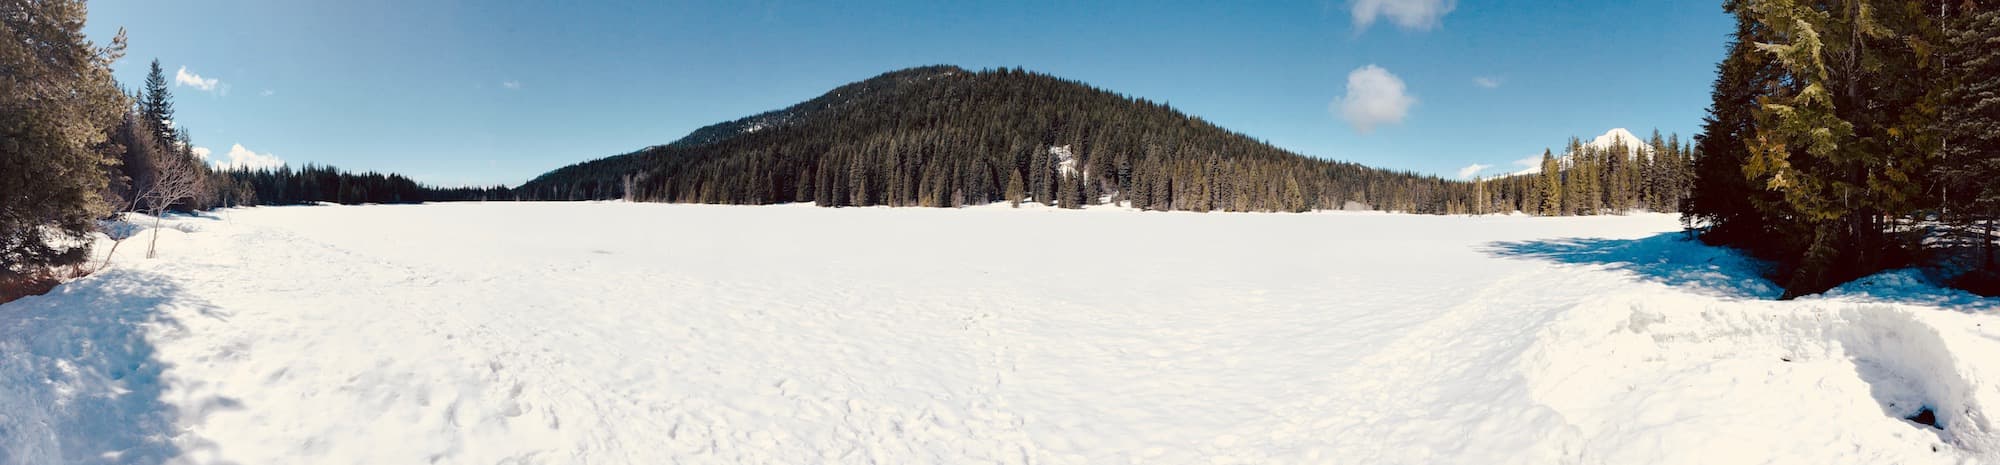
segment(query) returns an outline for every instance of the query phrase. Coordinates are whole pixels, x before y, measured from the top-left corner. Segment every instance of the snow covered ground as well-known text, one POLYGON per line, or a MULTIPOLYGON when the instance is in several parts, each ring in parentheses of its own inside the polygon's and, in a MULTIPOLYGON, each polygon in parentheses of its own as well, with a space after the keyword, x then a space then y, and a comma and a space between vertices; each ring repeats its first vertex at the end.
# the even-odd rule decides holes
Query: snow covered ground
POLYGON ((1774 303, 1775 289, 1735 255, 1682 241, 1673 217, 1654 215, 1597 218, 1453 217, 1376 214, 1209 214, 990 207, 963 209, 842 209, 601 203, 259 208, 169 220, 158 260, 142 260, 144 243, 125 243, 112 269, 0 308, 0 463, 354 463, 953 463, 1782 464, 2000 462, 2000 329, 1993 302, 1928 287, 1909 273, 1888 273, 1820 297, 1774 303), (1929 408, 1939 429, 1902 419, 1929 408))

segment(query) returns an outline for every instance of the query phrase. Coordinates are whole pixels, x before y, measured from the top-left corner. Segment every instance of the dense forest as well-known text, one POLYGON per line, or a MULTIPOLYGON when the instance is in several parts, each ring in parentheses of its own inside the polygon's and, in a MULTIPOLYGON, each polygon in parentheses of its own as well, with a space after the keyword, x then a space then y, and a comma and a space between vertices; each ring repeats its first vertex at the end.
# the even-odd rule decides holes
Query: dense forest
POLYGON ((218 172, 220 191, 216 196, 229 205, 289 205, 319 203, 360 204, 391 204, 442 201, 463 201, 514 200, 510 189, 502 186, 447 188, 425 185, 399 174, 370 172, 351 172, 328 166, 308 164, 295 170, 289 166, 258 170, 226 170, 218 172))
POLYGON ((1692 143, 1684 143, 1678 135, 1661 136, 1656 130, 1648 140, 1631 143, 1620 140, 1588 143, 1572 137, 1561 157, 1545 150, 1538 172, 1474 181, 1475 213, 1496 213, 1519 212, 1547 216, 1589 215, 1633 211, 1676 212, 1687 196, 1693 181, 1693 165, 1698 153, 1692 143))
POLYGON ((555 170, 514 189, 520 198, 550 200, 625 199, 640 201, 746 204, 810 202, 825 206, 943 206, 1029 201, 1071 208, 1108 202, 1149 210, 1210 211, 1298 211, 1363 208, 1420 213, 1479 213, 1521 211, 1551 214, 1588 214, 1646 208, 1673 212, 1684 195, 1693 147, 1657 137, 1649 146, 1585 147, 1575 142, 1544 176, 1515 176, 1471 182, 1300 156, 1184 114, 1164 104, 1122 96, 1073 81, 1012 68, 974 72, 948 65, 899 70, 842 87, 792 107, 703 128, 676 142, 555 170), (1543 187, 1542 177, 1559 179, 1553 187, 1543 187))
POLYGON ((1710 243, 1734 246, 1773 263, 1772 278, 1786 287, 1786 298, 1813 293, 1885 269, 1930 263, 1961 286, 1991 295, 2000 289, 1994 256, 1995 220, 2000 214, 2000 114, 2000 3, 1953 0, 1730 0, 1724 8, 1737 18, 1733 41, 1719 67, 1709 114, 1696 144, 1703 156, 1696 161, 1695 184, 1684 213, 1710 243))

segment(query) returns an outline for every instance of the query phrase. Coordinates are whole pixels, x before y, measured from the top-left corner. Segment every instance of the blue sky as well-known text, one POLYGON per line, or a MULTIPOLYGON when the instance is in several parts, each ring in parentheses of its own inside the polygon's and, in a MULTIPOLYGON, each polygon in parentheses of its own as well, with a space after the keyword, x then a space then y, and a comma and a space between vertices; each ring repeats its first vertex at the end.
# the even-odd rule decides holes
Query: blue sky
POLYGON ((1716 2, 1680 0, 1352 0, 1281 2, 1073 1, 598 1, 592 2, 103 0, 91 3, 89 34, 103 41, 122 25, 131 39, 117 76, 129 87, 142 82, 148 61, 158 58, 171 78, 186 68, 176 92, 179 120, 214 160, 268 158, 404 173, 440 185, 515 184, 555 167, 674 140, 698 127, 796 103, 845 83, 913 65, 952 64, 974 69, 1020 66, 1175 106, 1226 127, 1307 155, 1454 177, 1469 164, 1496 165, 1486 173, 1510 171, 1512 161, 1615 127, 1693 134, 1731 23, 1716 2))

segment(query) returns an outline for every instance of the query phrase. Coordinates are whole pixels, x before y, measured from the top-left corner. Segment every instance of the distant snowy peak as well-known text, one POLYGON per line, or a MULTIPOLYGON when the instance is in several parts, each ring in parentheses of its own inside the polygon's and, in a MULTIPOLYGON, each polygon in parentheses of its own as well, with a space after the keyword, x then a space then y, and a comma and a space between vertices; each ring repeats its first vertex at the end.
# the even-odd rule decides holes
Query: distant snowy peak
POLYGON ((1647 152, 1651 151, 1650 145, 1644 140, 1635 135, 1625 128, 1614 128, 1586 143, 1587 147, 1603 150, 1608 150, 1622 142, 1624 146, 1634 150, 1647 152))
MULTIPOLYGON (((1648 154, 1652 152, 1650 144, 1625 128, 1614 128, 1601 135, 1596 137, 1584 143, 1584 146, 1598 150, 1608 150, 1621 142, 1630 149, 1641 154, 1648 154)), ((1538 174, 1542 172, 1541 157, 1538 153, 1515 161, 1514 165, 1519 169, 1508 176, 1518 176, 1538 174)), ((1557 160, 1567 163, 1571 158, 1573 154, 1563 153, 1556 155, 1557 160)))

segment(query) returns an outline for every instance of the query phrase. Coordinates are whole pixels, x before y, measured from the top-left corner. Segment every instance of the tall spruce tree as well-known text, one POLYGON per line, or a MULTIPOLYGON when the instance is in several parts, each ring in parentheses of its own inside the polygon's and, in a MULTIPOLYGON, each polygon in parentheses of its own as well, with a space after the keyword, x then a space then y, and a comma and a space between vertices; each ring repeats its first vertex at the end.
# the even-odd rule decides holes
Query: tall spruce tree
POLYGON ((154 140, 162 146, 168 146, 175 140, 174 115, 175 111, 169 86, 159 60, 155 59, 151 62, 148 74, 143 85, 142 95, 139 103, 140 113, 151 123, 147 126, 152 129, 154 140))
POLYGON ((1967 283, 1982 293, 1991 294, 2000 290, 2000 262, 1996 262, 1996 221, 2000 221, 2000 181, 2000 142, 2000 2, 1975 3, 1947 23, 1943 59, 1948 77, 1940 125, 1946 135, 1942 149, 1943 161, 1936 167, 1944 220, 1955 228, 1955 237, 1977 248, 1979 273, 1971 276, 1980 283, 1967 283))
POLYGON ((1561 163, 1552 154, 1549 150, 1545 149, 1540 165, 1542 171, 1537 177, 1540 197, 1536 208, 1541 215, 1555 216, 1565 214, 1563 197, 1562 168, 1561 163))
POLYGON ((1775 193, 1752 184, 1744 169, 1749 156, 1748 146, 1756 130, 1755 114, 1759 100, 1771 93, 1781 76, 1775 62, 1756 50, 1756 43, 1767 39, 1768 28, 1754 19, 1744 0, 1726 1, 1723 8, 1735 17, 1736 26, 1725 57, 1718 66, 1708 110, 1694 143, 1701 156, 1693 161, 1688 199, 1682 204, 1683 222, 1691 226, 1704 228, 1701 239, 1712 244, 1738 246, 1766 259, 1776 255, 1768 239, 1784 222, 1775 215, 1767 214, 1783 201, 1775 193))
POLYGON ((1787 266, 1793 269, 1785 279, 1786 298, 1822 291, 1838 283, 1895 264, 1906 257, 1910 244, 1891 236, 1886 219, 1910 213, 1910 193, 1918 188, 1908 175, 1909 168, 1922 165, 1922 155, 1904 150, 1898 139, 1911 137, 1885 104, 1906 103, 1907 83, 1924 81, 1906 76, 1920 69, 1903 68, 1912 52, 1892 44, 1905 37, 1887 26, 1881 15, 1896 11, 1879 9, 1866 0, 1819 1, 1753 0, 1750 7, 1757 21, 1772 27, 1774 40, 1758 43, 1758 49, 1773 58, 1785 72, 1785 82, 1755 113, 1758 127, 1744 171, 1765 188, 1780 192, 1795 221, 1808 226, 1811 234, 1788 237, 1787 266))

